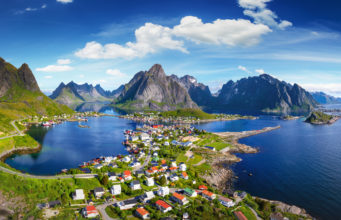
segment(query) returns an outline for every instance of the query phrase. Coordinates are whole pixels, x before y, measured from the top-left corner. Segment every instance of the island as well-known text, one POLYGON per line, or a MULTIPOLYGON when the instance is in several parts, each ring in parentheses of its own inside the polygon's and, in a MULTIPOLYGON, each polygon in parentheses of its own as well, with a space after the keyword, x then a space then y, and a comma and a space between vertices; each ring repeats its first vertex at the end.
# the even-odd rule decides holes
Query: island
POLYGON ((305 122, 316 125, 331 124, 335 123, 339 118, 340 120, 340 116, 330 115, 325 113, 321 111, 314 111, 306 118, 305 122))

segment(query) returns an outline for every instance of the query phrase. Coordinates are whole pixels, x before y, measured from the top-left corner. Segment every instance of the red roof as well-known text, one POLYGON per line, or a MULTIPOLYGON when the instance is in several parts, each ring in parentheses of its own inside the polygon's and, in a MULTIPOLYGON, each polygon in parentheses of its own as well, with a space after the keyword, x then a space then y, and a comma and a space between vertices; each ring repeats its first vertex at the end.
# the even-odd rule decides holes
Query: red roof
POLYGON ((211 197, 213 196, 213 193, 209 191, 205 190, 203 190, 202 193, 203 194, 208 196, 211 197))
POLYGON ((98 212, 95 207, 96 206, 86 206, 86 210, 87 214, 97 214, 98 212))
POLYGON ((135 210, 142 216, 149 214, 149 212, 145 209, 142 207, 139 208, 135 210))
POLYGON ((188 174, 186 172, 182 172, 182 176, 184 177, 188 177, 188 174))
POLYGON ((155 171, 159 171, 158 170, 157 166, 153 166, 155 167, 151 167, 151 170, 155 171))
POLYGON ((182 195, 178 193, 174 192, 173 195, 174 197, 180 200, 182 200, 186 198, 182 195))
POLYGON ((128 170, 126 170, 123 172, 124 176, 131 176, 131 172, 128 170))
POLYGON ((203 190, 207 190, 208 189, 207 186, 203 185, 201 185, 200 184, 199 189, 203 190))
POLYGON ((176 170, 178 168, 176 167, 171 167, 168 169, 172 170, 176 170))
POLYGON ((164 160, 161 160, 161 163, 164 164, 166 163, 166 160, 162 159, 164 160))
POLYGON ((235 211, 234 214, 238 220, 248 220, 244 214, 240 211, 235 211))
POLYGON ((171 207, 170 205, 162 200, 158 200, 156 203, 156 205, 160 206, 165 209, 167 209, 171 207))

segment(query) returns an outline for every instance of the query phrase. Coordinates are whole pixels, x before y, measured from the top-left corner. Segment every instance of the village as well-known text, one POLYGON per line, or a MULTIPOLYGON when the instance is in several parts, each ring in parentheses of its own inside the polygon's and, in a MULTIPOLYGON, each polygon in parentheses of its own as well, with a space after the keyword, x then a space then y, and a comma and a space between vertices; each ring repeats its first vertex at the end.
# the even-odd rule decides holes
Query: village
MULTIPOLYGON (((185 161, 179 162, 179 159, 172 157, 172 152, 185 152, 195 145, 191 140, 198 140, 197 136, 206 132, 187 125, 146 125, 136 126, 136 131, 126 129, 123 133, 125 138, 122 144, 126 146, 129 155, 103 156, 83 163, 76 169, 64 170, 65 173, 72 174, 86 173, 84 174, 96 173, 102 185, 91 190, 76 189, 71 196, 73 201, 69 204, 74 207, 81 203, 78 213, 84 218, 95 218, 110 219, 132 217, 143 219, 156 219, 167 217, 174 219, 192 219, 191 210, 193 205, 203 203, 218 204, 233 218, 241 220, 250 219, 242 211, 253 212, 241 202, 248 194, 244 192, 235 192, 229 195, 220 195, 218 190, 209 186, 199 175, 200 166, 192 166, 185 161)), ((54 208, 62 205, 61 201, 57 200, 44 204, 40 204, 40 208, 54 208)), ((205 146, 206 151, 215 151, 214 147, 205 146)))

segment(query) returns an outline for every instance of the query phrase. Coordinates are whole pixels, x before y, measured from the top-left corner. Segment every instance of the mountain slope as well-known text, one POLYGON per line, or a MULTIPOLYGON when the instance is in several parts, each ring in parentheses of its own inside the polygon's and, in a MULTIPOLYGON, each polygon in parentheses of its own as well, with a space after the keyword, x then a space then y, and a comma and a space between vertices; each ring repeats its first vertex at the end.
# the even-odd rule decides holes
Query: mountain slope
POLYGON ((320 92, 311 92, 311 94, 316 101, 320 104, 337 104, 341 103, 341 98, 333 97, 335 96, 327 95, 326 93, 320 92))
POLYGON ((185 88, 178 83, 177 81, 172 79, 172 77, 166 75, 161 65, 156 64, 148 71, 144 71, 138 72, 128 84, 126 84, 124 89, 117 99, 114 103, 119 108, 125 109, 140 110, 160 110, 164 111, 177 109, 180 108, 197 108, 197 105, 193 102, 185 88))
POLYGON ((224 84, 217 98, 217 102, 219 103, 219 109, 237 110, 244 111, 257 111, 279 113, 298 113, 311 111, 317 103, 309 93, 296 84, 292 85, 266 74, 263 74, 259 76, 244 78, 236 82, 230 81, 224 84))
POLYGON ((10 121, 37 115, 38 116, 44 115, 46 116, 55 115, 60 115, 64 113, 72 113, 73 111, 66 106, 58 104, 46 96, 41 92, 34 76, 27 64, 24 64, 18 69, 1 58, 0 59, 0 127, 0 131, 5 132, 13 131, 13 127, 10 125, 10 121))
POLYGON ((75 83, 73 81, 65 85, 64 82, 60 84, 50 97, 59 103, 64 104, 70 106, 76 104, 74 103, 93 102, 113 101, 114 95, 109 91, 105 91, 100 85, 96 85, 94 88, 91 84, 84 83, 86 84, 79 85, 75 83))

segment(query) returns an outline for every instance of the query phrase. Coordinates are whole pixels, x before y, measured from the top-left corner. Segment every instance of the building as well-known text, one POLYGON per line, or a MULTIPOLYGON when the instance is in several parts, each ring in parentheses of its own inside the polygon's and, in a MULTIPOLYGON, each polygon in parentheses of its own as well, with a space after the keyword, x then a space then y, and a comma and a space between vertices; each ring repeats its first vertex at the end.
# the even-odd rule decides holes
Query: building
POLYGON ((171 182, 174 182, 179 180, 179 177, 175 174, 174 174, 169 177, 169 178, 171 182))
POLYGON ((101 164, 97 164, 93 166, 95 167, 93 168, 98 169, 100 169, 104 166, 101 164))
POLYGON ((128 181, 133 179, 132 178, 131 171, 127 170, 125 170, 122 175, 123 179, 124 177, 124 180, 128 181))
POLYGON ((208 187, 204 185, 201 185, 197 188, 200 190, 207 190, 208 188, 208 187))
POLYGON ((138 139, 138 137, 136 136, 130 136, 130 140, 133 142, 137 141, 138 139))
POLYGON ((182 178, 186 180, 190 179, 189 178, 187 173, 186 172, 182 172, 181 175, 182 178))
POLYGON ((140 190, 141 188, 140 181, 136 180, 132 181, 130 184, 130 188, 133 190, 140 190))
POLYGON ((84 200, 85 198, 85 197, 83 189, 76 189, 75 193, 73 193, 72 198, 73 196, 73 200, 84 200))
POLYGON ((137 209, 136 210, 136 215, 141 218, 144 219, 148 219, 150 217, 149 213, 145 208, 141 207, 137 209))
POLYGON ((119 185, 113 185, 110 190, 112 195, 120 195, 121 193, 121 185, 117 184, 119 185))
POLYGON ((162 200, 157 200, 159 201, 155 201, 157 202, 155 203, 158 209, 164 213, 165 213, 172 210, 172 208, 169 204, 162 200))
POLYGON ((189 202, 186 197, 176 192, 174 194, 173 192, 171 199, 176 202, 180 204, 180 205, 184 205, 188 203, 189 202))
POLYGON ((155 196, 153 191, 148 191, 143 194, 145 195, 142 195, 140 199, 141 199, 142 202, 146 202, 154 198, 155 196))
POLYGON ((136 199, 128 199, 130 200, 126 200, 121 202, 116 203, 117 207, 121 208, 119 209, 121 210, 125 210, 130 209, 137 205, 138 204, 138 200, 136 199))
POLYGON ((205 190, 202 191, 202 196, 207 199, 210 200, 212 200, 216 198, 216 195, 213 193, 209 191, 205 190))
POLYGON ((90 205, 92 206, 87 206, 83 209, 83 213, 82 211, 84 217, 87 218, 94 218, 99 215, 99 213, 95 207, 95 206, 90 205))
POLYGON ((59 200, 54 200, 56 201, 51 201, 47 203, 47 208, 53 208, 57 206, 60 206, 61 205, 61 201, 59 200))
POLYGON ((155 182, 154 183, 154 178, 152 177, 148 178, 146 180, 146 185, 149 186, 154 186, 155 182))
POLYGON ((144 175, 144 171, 142 170, 137 170, 136 172, 135 170, 135 175, 139 178, 143 176, 144 175))
POLYGON ((116 181, 117 180, 117 176, 115 172, 109 172, 108 175, 110 181, 116 181))
POLYGON ((196 197, 197 196, 197 192, 195 190, 188 188, 186 188, 182 191, 184 191, 184 194, 190 197, 196 197))
POLYGON ((205 146, 205 148, 213 151, 215 151, 217 150, 213 147, 209 146, 205 146))
POLYGON ((234 213, 235 217, 239 220, 248 220, 244 214, 240 211, 235 211, 234 213))
POLYGON ((220 196, 222 197, 219 198, 219 202, 226 207, 232 207, 236 204, 233 202, 234 201, 228 198, 220 196))
POLYGON ((103 196, 104 194, 105 193, 103 188, 102 187, 98 187, 94 189, 94 194, 96 198, 99 198, 103 196))
POLYGON ((150 136, 146 133, 141 133, 139 137, 141 141, 149 140, 150 138, 150 136))
POLYGON ((186 171, 187 167, 186 164, 182 163, 179 165, 179 170, 182 171, 186 171))
POLYGON ((165 187, 160 187, 160 188, 157 192, 158 195, 163 197, 167 195, 169 195, 169 189, 166 185, 165 187))

